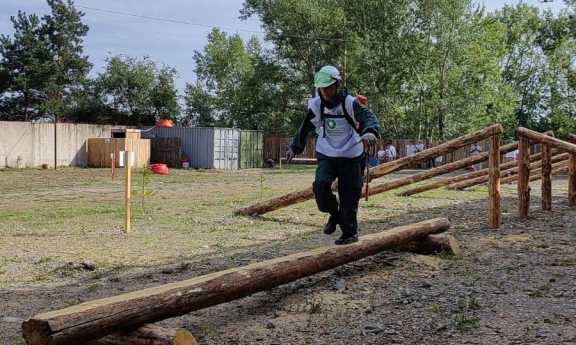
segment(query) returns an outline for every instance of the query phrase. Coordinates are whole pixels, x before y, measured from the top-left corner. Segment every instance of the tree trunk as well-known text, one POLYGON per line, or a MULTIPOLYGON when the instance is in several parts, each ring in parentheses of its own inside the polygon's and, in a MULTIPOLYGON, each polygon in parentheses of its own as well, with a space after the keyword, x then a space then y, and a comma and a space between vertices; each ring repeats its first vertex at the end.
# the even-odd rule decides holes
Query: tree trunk
MULTIPOLYGON (((504 131, 500 125, 493 125, 477 132, 458 138, 432 148, 424 150, 410 157, 405 157, 389 162, 381 164, 374 168, 370 169, 370 175, 372 180, 402 169, 413 164, 417 164, 454 151, 460 148, 488 138, 496 134, 500 134, 504 131)), ((310 188, 258 203, 248 207, 237 210, 236 213, 244 215, 253 216, 264 214, 281 208, 311 199, 314 195, 311 186, 310 188)), ((338 185, 334 183, 332 187, 335 191, 338 185)))
POLYGON ((117 332, 188 313, 197 310, 237 299, 312 275, 380 252, 387 249, 400 247, 408 243, 422 239, 429 235, 443 232, 451 226, 447 219, 439 218, 395 228, 379 233, 363 236, 358 243, 342 246, 329 246, 228 270, 217 272, 183 281, 168 284, 81 304, 63 309, 38 315, 23 323, 23 335, 28 345, 55 345, 76 344, 117 332))
POLYGON ((115 333, 85 344, 86 345, 198 345, 197 341, 190 332, 184 329, 178 329, 164 328, 151 324, 147 324, 133 331, 121 332, 115 333))

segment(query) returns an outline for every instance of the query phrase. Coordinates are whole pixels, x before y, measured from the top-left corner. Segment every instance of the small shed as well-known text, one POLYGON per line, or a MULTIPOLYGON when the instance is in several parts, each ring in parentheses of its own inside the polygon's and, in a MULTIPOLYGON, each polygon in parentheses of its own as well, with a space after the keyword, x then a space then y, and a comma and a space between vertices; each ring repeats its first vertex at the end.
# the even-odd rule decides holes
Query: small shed
POLYGON ((145 168, 149 165, 151 152, 149 139, 141 139, 141 132, 137 129, 115 128, 111 130, 111 138, 88 138, 87 143, 88 167, 109 168, 112 164, 111 154, 114 153, 116 158, 115 160, 116 166, 119 166, 119 151, 133 151, 135 159, 134 167, 141 168, 145 168))

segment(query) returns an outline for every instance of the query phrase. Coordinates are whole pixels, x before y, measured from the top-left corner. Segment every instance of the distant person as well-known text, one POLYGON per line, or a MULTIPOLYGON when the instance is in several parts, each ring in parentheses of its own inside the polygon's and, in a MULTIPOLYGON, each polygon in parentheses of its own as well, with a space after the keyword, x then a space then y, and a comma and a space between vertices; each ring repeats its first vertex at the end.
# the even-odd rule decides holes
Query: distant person
POLYGON ((308 132, 315 130, 317 137, 315 150, 318 164, 313 189, 318 209, 330 215, 324 229, 324 234, 333 234, 339 224, 342 231, 341 237, 334 242, 338 245, 344 245, 358 241, 357 210, 362 191, 362 175, 361 168, 364 155, 374 156, 378 142, 379 124, 375 115, 344 90, 338 90, 342 79, 339 72, 334 66, 324 66, 315 74, 314 85, 317 89, 317 95, 309 100, 307 115, 286 154, 288 162, 305 149, 308 132), (338 200, 332 192, 332 183, 338 178, 338 200))
POLYGON ((380 164, 383 163, 392 161, 397 159, 397 152, 395 147, 391 142, 387 142, 382 149, 378 151, 378 159, 380 164))
MULTIPOLYGON (((469 150, 469 156, 471 157, 477 155, 478 155, 482 152, 482 148, 481 147, 478 143, 473 143, 475 144, 471 144, 469 150)), ((473 171, 477 171, 482 169, 482 164, 480 163, 470 166, 473 171)))

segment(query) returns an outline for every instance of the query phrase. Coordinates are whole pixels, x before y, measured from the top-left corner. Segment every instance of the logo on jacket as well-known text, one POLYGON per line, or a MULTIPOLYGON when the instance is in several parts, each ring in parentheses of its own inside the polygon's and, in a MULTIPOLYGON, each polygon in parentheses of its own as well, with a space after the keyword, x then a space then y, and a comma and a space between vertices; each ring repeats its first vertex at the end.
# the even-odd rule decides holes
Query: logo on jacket
POLYGON ((328 128, 330 129, 334 129, 336 126, 336 121, 333 119, 328 119, 326 123, 328 128))

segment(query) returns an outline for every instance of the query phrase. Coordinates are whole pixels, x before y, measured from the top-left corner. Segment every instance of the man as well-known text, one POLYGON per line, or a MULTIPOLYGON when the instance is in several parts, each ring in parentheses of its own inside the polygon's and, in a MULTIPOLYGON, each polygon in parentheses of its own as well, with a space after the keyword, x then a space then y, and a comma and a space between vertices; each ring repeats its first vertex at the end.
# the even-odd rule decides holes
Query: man
POLYGON ((318 162, 313 189, 317 205, 320 211, 331 214, 324 228, 325 235, 335 233, 337 225, 341 226, 342 236, 334 242, 338 245, 350 244, 358 241, 357 209, 362 190, 362 163, 365 150, 367 154, 373 155, 377 146, 379 127, 378 121, 375 115, 357 102, 356 98, 339 89, 341 78, 339 71, 334 66, 324 66, 315 75, 314 84, 319 94, 308 101, 308 113, 287 152, 287 161, 292 160, 296 154, 301 154, 306 144, 307 134, 314 129, 317 135, 316 148, 316 154, 318 162), (331 185, 338 178, 338 201, 332 192, 331 185))
POLYGON ((397 156, 397 152, 395 147, 391 142, 387 142, 382 150, 378 151, 378 159, 380 164, 382 163, 389 162, 395 160, 397 156))

